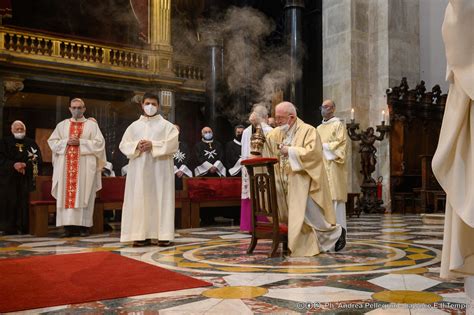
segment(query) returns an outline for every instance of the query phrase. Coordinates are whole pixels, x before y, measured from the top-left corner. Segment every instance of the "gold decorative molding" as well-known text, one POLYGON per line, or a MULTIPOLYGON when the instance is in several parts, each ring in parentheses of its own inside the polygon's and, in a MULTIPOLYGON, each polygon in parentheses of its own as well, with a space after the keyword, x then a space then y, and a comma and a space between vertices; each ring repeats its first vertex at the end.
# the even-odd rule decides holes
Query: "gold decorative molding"
MULTIPOLYGON (((195 65, 186 65, 190 70, 183 71, 181 65, 177 68, 172 65, 173 51, 169 43, 169 36, 159 36, 160 42, 156 47, 160 50, 142 49, 97 43, 35 32, 20 30, 10 26, 0 26, 0 64, 30 69, 45 70, 108 78, 119 80, 128 80, 148 84, 163 84, 179 88, 188 80, 193 81, 187 84, 194 91, 205 92, 204 83, 203 67, 195 65)), ((169 11, 169 0, 153 0, 152 3, 159 4, 158 8, 164 8, 169 11)))
POLYGON ((150 32, 151 46, 153 50, 162 50, 162 46, 166 46, 171 47, 171 0, 151 0, 150 5, 150 28, 151 26, 150 32))

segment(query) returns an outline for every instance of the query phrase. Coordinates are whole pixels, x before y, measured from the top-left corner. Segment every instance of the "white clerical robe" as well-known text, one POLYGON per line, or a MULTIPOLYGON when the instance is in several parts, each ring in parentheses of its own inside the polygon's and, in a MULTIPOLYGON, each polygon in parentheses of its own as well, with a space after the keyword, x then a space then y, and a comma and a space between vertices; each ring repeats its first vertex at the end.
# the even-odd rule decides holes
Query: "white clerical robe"
POLYGON ((179 132, 175 126, 160 115, 150 117, 142 116, 128 127, 124 134, 119 147, 122 153, 126 155, 129 160, 127 171, 124 202, 122 211, 121 242, 145 240, 145 239, 174 240, 175 195, 173 154, 178 150, 179 145, 178 140, 179 132), (142 153, 136 149, 140 140, 147 140, 153 142, 151 151, 142 153))
POLYGON ((347 152, 347 132, 345 127, 339 118, 334 117, 326 121, 324 121, 317 128, 323 147, 324 164, 328 178, 332 199, 336 214, 336 219, 339 224, 347 230, 345 202, 347 201, 347 178, 348 174, 346 158, 347 152))
POLYGON ((53 173, 51 194, 57 201, 56 226, 72 225, 89 227, 93 225, 93 214, 96 192, 102 188, 101 181, 101 172, 106 163, 105 140, 96 122, 84 118, 76 119, 68 119, 59 123, 48 140, 49 145, 52 151, 53 173), (67 143, 71 135, 77 135, 80 140, 80 146, 68 146, 67 143))
POLYGON ((450 0, 446 12, 442 30, 445 44, 448 67, 447 78, 451 82, 437 149, 432 162, 433 171, 439 183, 447 194, 443 246, 441 266, 441 277, 446 278, 466 276, 474 277, 474 183, 472 179, 474 172, 474 61, 474 37, 473 32, 474 10, 474 2, 470 0, 450 0))
MULTIPOLYGON (((241 147, 241 160, 245 160, 251 157, 250 151, 252 149, 250 148, 252 132, 252 124, 245 129, 242 134, 241 147)), ((246 168, 244 166, 242 169, 242 199, 250 199, 249 176, 246 168)), ((265 136, 270 132, 273 128, 269 126, 269 125, 265 123, 261 123, 262 130, 265 136)))

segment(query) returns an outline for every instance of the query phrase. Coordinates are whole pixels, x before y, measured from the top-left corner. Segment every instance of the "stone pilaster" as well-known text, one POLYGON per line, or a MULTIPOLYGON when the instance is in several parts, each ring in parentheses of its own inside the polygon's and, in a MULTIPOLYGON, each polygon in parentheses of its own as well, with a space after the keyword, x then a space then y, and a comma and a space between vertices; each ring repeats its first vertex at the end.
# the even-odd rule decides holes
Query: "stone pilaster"
MULTIPOLYGON (((387 110, 385 91, 388 87, 397 85, 403 76, 407 77, 412 87, 419 79, 419 0, 323 0, 323 96, 335 100, 337 107, 337 115, 342 118, 349 119, 351 107, 355 109, 355 120, 361 124, 362 129, 380 124, 381 110, 387 110)), ((375 177, 384 176, 384 201, 387 205, 390 201, 389 188, 390 171, 388 139, 377 143, 377 168, 373 175, 375 177)), ((349 191, 359 191, 360 177, 360 160, 358 143, 352 143, 350 154, 349 169, 352 170, 349 179, 349 191)))

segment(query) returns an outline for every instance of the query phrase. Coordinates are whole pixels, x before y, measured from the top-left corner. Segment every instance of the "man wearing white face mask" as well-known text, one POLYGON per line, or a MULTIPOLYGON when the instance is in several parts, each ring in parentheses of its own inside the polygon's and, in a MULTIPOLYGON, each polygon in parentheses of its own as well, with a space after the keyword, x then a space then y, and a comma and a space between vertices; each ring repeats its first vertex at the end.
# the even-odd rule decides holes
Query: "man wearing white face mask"
POLYGON ((142 107, 144 114, 126 129, 119 147, 122 153, 126 155, 129 160, 127 171, 121 230, 121 242, 134 241, 133 246, 143 246, 150 245, 152 240, 158 240, 158 246, 169 246, 174 239, 175 190, 174 179, 175 181, 173 157, 178 150, 179 146, 178 140, 179 132, 177 128, 158 114, 159 102, 157 95, 146 93, 143 98, 142 107))
POLYGON ((323 252, 343 249, 345 245, 345 232, 340 225, 336 223, 336 218, 331 199, 331 195, 324 165, 321 140, 315 128, 305 123, 297 117, 294 105, 288 102, 282 102, 275 107, 275 120, 279 127, 272 130, 267 136, 267 140, 264 147, 264 156, 278 158, 278 162, 275 166, 275 177, 277 193, 277 199, 280 222, 288 224, 288 246, 292 256, 312 256, 323 252))
POLYGON ((102 188, 101 172, 106 163, 105 140, 96 122, 83 116, 86 109, 85 104, 82 99, 76 98, 71 100, 69 109, 72 117, 59 123, 48 140, 49 145, 52 151, 53 173, 52 196, 57 200, 56 205, 57 209, 56 226, 64 226, 65 231, 63 236, 68 237, 79 232, 81 236, 89 236, 89 229, 93 224, 93 214, 96 192, 102 188))
POLYGON ((11 128, 12 136, 5 137, 0 142, 0 198, 2 205, 0 208, 0 234, 6 234, 27 233, 29 225, 28 209, 29 201, 29 192, 34 189, 36 176, 38 175, 42 160, 40 151, 38 146, 33 139, 25 137, 26 133, 26 128, 22 121, 18 120, 12 123, 11 128))
POLYGON ((226 175, 226 169, 223 163, 224 161, 224 151, 223 147, 220 142, 214 140, 213 133, 212 129, 206 125, 201 132, 202 136, 202 140, 195 145, 194 150, 195 155, 198 166, 194 170, 196 176, 218 177, 216 176, 225 177, 226 175))

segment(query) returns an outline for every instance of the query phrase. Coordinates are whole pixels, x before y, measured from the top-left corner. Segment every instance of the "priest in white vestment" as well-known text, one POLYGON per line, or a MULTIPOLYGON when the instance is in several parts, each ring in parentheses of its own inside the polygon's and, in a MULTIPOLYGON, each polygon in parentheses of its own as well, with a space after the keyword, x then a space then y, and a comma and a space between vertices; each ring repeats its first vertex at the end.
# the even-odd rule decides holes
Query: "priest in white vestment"
POLYGON ((315 128, 305 123, 297 117, 296 110, 293 104, 289 102, 282 102, 275 107, 275 119, 279 127, 272 130, 267 136, 264 151, 265 156, 278 158, 278 162, 275 166, 275 176, 277 195, 277 200, 280 222, 288 224, 288 247, 291 252, 291 256, 313 256, 326 251, 339 251, 345 247, 345 230, 336 222, 336 218, 331 200, 331 195, 324 165, 321 140, 315 128))
POLYGON ((445 46, 447 61, 447 78, 450 82, 450 86, 437 149, 432 161, 432 166, 435 176, 447 195, 446 202, 444 234, 441 267, 441 278, 465 277, 465 290, 473 307, 467 308, 467 314, 474 314, 474 197, 474 131, 474 0, 450 0, 446 10, 442 31, 445 46))
POLYGON ((72 117, 59 123, 48 140, 48 144, 52 151, 53 174, 51 195, 57 200, 56 226, 65 226, 65 236, 71 236, 79 226, 81 236, 89 235, 89 229, 93 224, 93 214, 96 192, 102 188, 101 177, 101 172, 106 163, 105 140, 96 122, 85 118, 84 113, 86 109, 84 102, 77 98, 71 101, 70 106, 72 117))
POLYGON ((323 119, 322 123, 317 128, 322 143, 323 149, 324 164, 328 178, 333 204, 335 210, 337 223, 347 230, 346 213, 347 189, 347 178, 348 174, 346 157, 347 155, 347 133, 346 128, 339 118, 334 115, 336 106, 332 100, 325 100, 321 107, 321 112, 323 119))
POLYGON ((126 155, 129 160, 126 180, 121 229, 121 242, 134 241, 135 246, 149 245, 152 240, 158 240, 160 246, 167 246, 174 240, 175 198, 174 171, 173 154, 178 151, 178 142, 179 132, 177 128, 158 114, 159 102, 157 95, 146 93, 143 98, 142 105, 144 114, 126 129, 119 147, 122 153, 126 155))
MULTIPOLYGON (((253 107, 253 108, 249 118, 251 125, 244 129, 242 134, 241 161, 252 157, 250 153, 251 135, 252 137, 253 130, 256 126, 260 125, 265 136, 273 129, 265 122, 268 118, 268 110, 264 105, 258 104, 253 107)), ((250 182, 247 169, 243 166, 242 171, 242 184, 241 205, 240 228, 241 231, 251 231, 252 229, 250 189, 250 182)))

